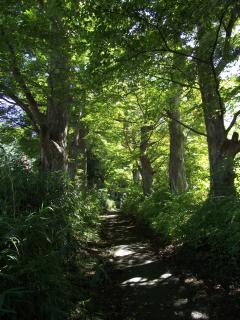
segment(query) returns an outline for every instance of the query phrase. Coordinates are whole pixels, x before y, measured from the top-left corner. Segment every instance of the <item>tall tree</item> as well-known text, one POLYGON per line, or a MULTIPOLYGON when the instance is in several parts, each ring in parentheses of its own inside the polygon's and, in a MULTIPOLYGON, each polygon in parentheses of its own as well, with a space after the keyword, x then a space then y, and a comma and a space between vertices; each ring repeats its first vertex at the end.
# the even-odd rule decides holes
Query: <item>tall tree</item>
POLYGON ((44 122, 39 124, 40 132, 42 164, 45 170, 55 171, 56 170, 67 170, 68 163, 67 142, 68 116, 71 103, 70 90, 70 79, 69 56, 68 52, 69 48, 69 44, 67 38, 66 30, 64 30, 64 24, 59 15, 63 9, 57 6, 58 11, 56 13, 51 10, 49 29, 49 44, 48 67, 48 91, 46 117, 44 122))
POLYGON ((1 13, 0 21, 1 43, 0 57, 1 61, 0 93, 2 97, 7 97, 23 110, 32 124, 33 129, 38 136, 40 141, 42 168, 47 171, 67 170, 68 164, 68 134, 72 107, 75 105, 75 113, 81 112, 76 107, 80 90, 84 90, 77 83, 77 76, 79 82, 83 80, 80 74, 84 69, 79 66, 85 64, 82 54, 86 47, 86 40, 84 43, 82 30, 83 18, 80 22, 80 17, 82 8, 80 4, 73 1, 62 2, 57 0, 49 1, 7 2, 1 13))
POLYGON ((115 1, 111 1, 111 6, 108 11, 102 4, 98 6, 100 12, 105 9, 104 19, 98 20, 99 30, 106 30, 103 26, 106 20, 109 25, 105 34, 115 50, 121 53, 121 57, 116 61, 113 56, 114 51, 109 44, 104 54, 104 59, 110 56, 112 65, 116 68, 118 64, 125 63, 134 64, 139 73, 143 71, 143 67, 160 65, 160 76, 163 80, 198 89, 194 82, 197 74, 201 93, 209 155, 210 169, 210 193, 214 195, 228 195, 234 193, 234 160, 240 145, 237 132, 233 133, 231 138, 227 137, 233 127, 240 113, 237 109, 229 127, 225 129, 224 118, 229 115, 226 111, 227 99, 223 99, 221 87, 220 73, 232 62, 237 60, 239 56, 239 36, 234 29, 239 25, 239 3, 234 0, 227 1, 218 0, 202 1, 200 5, 190 1, 154 1, 137 1, 133 0, 119 4, 115 1), (182 71, 182 76, 179 80, 179 73, 180 65, 175 65, 169 78, 169 60, 175 57, 186 57, 190 67, 188 74, 182 71), (119 16, 114 22, 111 16, 119 16), (118 32, 115 28, 118 23, 118 32), (115 38, 111 38, 114 32, 115 38))
POLYGON ((143 191, 144 195, 146 196, 151 194, 152 190, 153 178, 154 172, 150 158, 148 154, 149 142, 149 136, 153 130, 153 126, 149 125, 146 125, 141 127, 141 132, 140 153, 140 166, 139 166, 142 179, 143 191))
POLYGON ((240 152, 240 144, 238 132, 233 132, 231 138, 228 138, 229 131, 232 129, 240 113, 238 110, 234 115, 229 127, 225 129, 224 119, 226 115, 226 109, 220 88, 220 80, 219 75, 230 62, 235 60, 239 54, 237 48, 234 48, 232 41, 233 31, 240 14, 240 6, 235 2, 230 2, 227 4, 223 5, 213 14, 198 23, 198 27, 197 35, 198 43, 197 54, 198 58, 197 62, 199 82, 201 92, 206 129, 209 155, 211 193, 216 196, 221 195, 231 195, 235 193, 235 189, 234 180, 235 176, 234 171, 234 159, 236 154, 240 152))
POLYGON ((169 100, 169 112, 170 116, 169 125, 170 145, 169 162, 169 181, 170 189, 173 194, 177 194, 183 192, 187 190, 188 186, 186 175, 184 156, 185 148, 184 149, 185 142, 185 138, 183 132, 183 127, 180 123, 181 119, 180 114, 180 107, 181 91, 178 87, 173 93, 169 100))

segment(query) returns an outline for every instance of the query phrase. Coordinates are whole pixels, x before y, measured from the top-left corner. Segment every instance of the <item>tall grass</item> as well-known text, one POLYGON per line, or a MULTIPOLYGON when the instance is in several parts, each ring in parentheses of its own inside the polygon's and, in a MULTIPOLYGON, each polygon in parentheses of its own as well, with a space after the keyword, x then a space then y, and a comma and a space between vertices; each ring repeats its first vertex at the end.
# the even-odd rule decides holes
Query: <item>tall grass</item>
POLYGON ((70 181, 58 174, 46 176, 33 168, 21 154, 7 154, 3 152, 0 155, 0 280, 0 318, 4 320, 20 320, 67 319, 77 300, 84 301, 84 267, 86 256, 80 252, 81 244, 86 243, 97 236, 98 216, 101 209, 100 199, 90 194, 83 198, 77 185, 73 185, 70 181))

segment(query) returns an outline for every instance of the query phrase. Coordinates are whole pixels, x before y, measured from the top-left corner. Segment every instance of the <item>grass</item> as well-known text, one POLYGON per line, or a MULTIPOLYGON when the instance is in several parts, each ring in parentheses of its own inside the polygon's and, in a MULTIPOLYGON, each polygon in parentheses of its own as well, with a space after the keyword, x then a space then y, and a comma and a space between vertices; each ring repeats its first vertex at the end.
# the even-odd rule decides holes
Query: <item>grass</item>
POLYGON ((68 319, 78 305, 78 314, 84 311, 89 298, 90 279, 86 277, 86 268, 95 268, 96 262, 84 248, 92 241, 96 241, 98 237, 99 215, 102 210, 102 203, 101 196, 92 193, 82 196, 79 186, 58 174, 45 175, 31 167, 24 167, 21 161, 21 155, 4 155, 1 160, 0 171, 0 279, 1 283, 0 304, 0 317, 4 320, 33 320, 51 319, 55 320, 68 319))

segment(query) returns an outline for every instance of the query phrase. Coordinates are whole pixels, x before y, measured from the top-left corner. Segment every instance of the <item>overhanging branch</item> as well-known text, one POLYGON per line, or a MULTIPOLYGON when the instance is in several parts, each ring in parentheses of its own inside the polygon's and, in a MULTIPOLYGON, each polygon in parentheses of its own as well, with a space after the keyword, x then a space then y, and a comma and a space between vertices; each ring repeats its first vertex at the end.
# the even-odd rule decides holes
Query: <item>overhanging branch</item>
POLYGON ((12 104, 20 107, 26 113, 30 120, 36 133, 39 133, 39 126, 34 117, 31 110, 27 104, 22 101, 19 97, 8 89, 6 88, 5 92, 4 93, 0 93, 0 99, 4 100, 8 103, 12 103, 8 100, 10 99, 6 99, 6 96, 12 100, 13 101, 12 104))
POLYGON ((240 113, 240 110, 238 110, 234 115, 232 120, 230 124, 226 130, 227 135, 231 129, 232 129, 236 122, 238 117, 239 117, 240 113))
POLYGON ((169 119, 170 117, 170 119, 175 121, 184 127, 197 134, 202 136, 207 137, 207 134, 203 132, 199 131, 198 130, 193 128, 179 120, 173 117, 171 113, 167 110, 166 109, 166 114, 169 119))
POLYGON ((18 84, 26 98, 28 102, 31 111, 32 117, 33 117, 35 122, 40 126, 41 126, 44 117, 42 113, 39 110, 38 105, 34 97, 26 83, 22 75, 17 62, 16 52, 15 52, 14 48, 6 36, 4 29, 0 28, 2 29, 0 31, 2 36, 5 40, 10 56, 12 67, 11 65, 13 75, 15 80, 18 84))

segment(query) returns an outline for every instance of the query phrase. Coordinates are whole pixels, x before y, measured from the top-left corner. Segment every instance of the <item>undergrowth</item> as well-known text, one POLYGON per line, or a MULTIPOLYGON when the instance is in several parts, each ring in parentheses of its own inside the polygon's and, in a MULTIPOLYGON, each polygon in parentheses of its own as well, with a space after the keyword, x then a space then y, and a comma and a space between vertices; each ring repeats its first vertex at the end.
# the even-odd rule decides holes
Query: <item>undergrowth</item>
POLYGON ((83 196, 78 186, 67 179, 56 174, 46 176, 33 168, 30 162, 23 158, 21 154, 7 155, 1 152, 0 177, 0 289, 0 319, 5 320, 40 320, 47 319, 51 320, 67 319, 74 309, 76 304, 80 305, 79 314, 84 313, 84 306, 88 298, 87 288, 88 284, 85 275, 85 266, 91 262, 87 253, 83 248, 90 242, 96 240, 98 236, 98 216, 102 209, 101 197, 91 193, 83 196))
POLYGON ((134 191, 128 194, 124 201, 122 211, 128 214, 134 215, 138 219, 147 223, 151 229, 158 233, 161 237, 163 244, 168 244, 173 243, 188 246, 196 251, 203 250, 209 253, 208 258, 214 262, 216 267, 223 266, 226 268, 231 268, 237 266, 240 261, 240 197, 231 197, 207 198, 206 193, 199 191, 189 191, 181 195, 171 195, 167 190, 160 190, 145 198, 140 194, 134 191))

